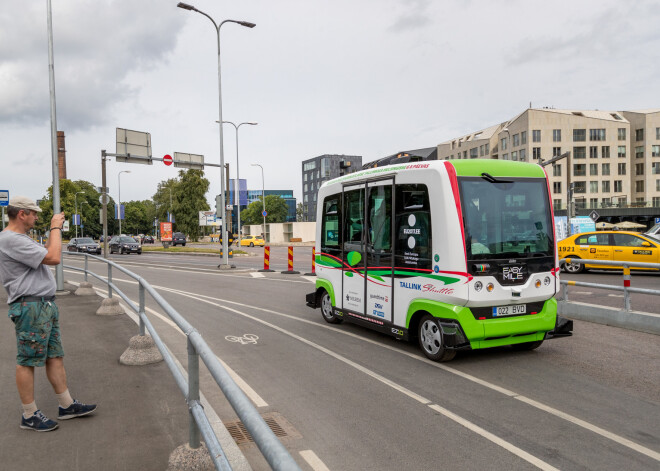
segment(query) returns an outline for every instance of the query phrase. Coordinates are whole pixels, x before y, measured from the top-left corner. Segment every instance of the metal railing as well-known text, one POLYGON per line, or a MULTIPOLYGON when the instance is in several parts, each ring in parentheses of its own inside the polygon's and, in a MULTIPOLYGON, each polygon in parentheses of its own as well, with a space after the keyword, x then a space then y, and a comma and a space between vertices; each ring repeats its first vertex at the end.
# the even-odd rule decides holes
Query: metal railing
POLYGON ((216 469, 221 470, 232 470, 200 402, 199 387, 199 358, 201 358, 219 387, 249 432, 271 468, 277 470, 299 470, 300 468, 242 391, 236 384, 197 330, 184 318, 144 279, 112 261, 90 254, 67 252, 62 255, 78 257, 84 256, 84 268, 74 266, 64 265, 67 269, 84 272, 86 282, 89 275, 108 285, 108 297, 112 297, 114 290, 139 317, 139 335, 145 336, 145 327, 149 332, 187 402, 190 414, 189 433, 189 446, 194 449, 200 447, 200 433, 206 444, 216 469), (149 294, 187 337, 188 363, 187 379, 181 372, 170 352, 145 314, 145 293, 149 294), (113 268, 136 280, 139 287, 139 306, 130 300, 112 281, 113 268), (89 257, 107 265, 107 279, 89 270, 89 257))
POLYGON ((630 262, 621 262, 605 260, 600 260, 584 259, 567 257, 560 260, 560 265, 564 263, 569 264, 588 265, 605 266, 610 267, 614 266, 623 268, 623 286, 617 286, 604 284, 575 281, 561 280, 563 300, 568 301, 568 286, 578 286, 621 291, 624 293, 624 311, 631 311, 631 302, 630 293, 646 294, 660 296, 660 290, 656 290, 643 288, 633 288, 631 285, 631 268, 643 268, 660 270, 660 264, 656 263, 630 262))

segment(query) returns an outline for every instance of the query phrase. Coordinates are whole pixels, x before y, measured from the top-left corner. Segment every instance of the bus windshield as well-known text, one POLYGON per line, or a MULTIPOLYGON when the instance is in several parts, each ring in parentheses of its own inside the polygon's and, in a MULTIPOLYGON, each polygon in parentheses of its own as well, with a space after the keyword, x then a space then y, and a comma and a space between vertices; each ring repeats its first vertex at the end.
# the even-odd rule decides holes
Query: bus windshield
POLYGON ((475 177, 459 177, 459 182, 465 229, 465 241, 468 260, 477 260, 498 259, 510 257, 523 258, 554 256, 554 229, 551 218, 546 180, 525 178, 487 179, 475 177))

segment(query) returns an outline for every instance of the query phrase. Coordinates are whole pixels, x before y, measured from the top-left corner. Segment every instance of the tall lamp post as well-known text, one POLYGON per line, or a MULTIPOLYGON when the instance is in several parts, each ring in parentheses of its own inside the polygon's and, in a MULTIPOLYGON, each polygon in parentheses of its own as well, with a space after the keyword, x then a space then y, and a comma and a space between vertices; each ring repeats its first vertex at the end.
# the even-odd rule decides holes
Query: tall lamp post
POLYGON ((216 30, 217 36, 218 72, 219 108, 219 116, 218 120, 219 126, 220 164, 221 198, 222 237, 222 243, 223 247, 222 254, 222 262, 219 268, 224 269, 232 268, 228 262, 228 243, 226 217, 225 186, 225 182, 224 173, 225 169, 223 145, 222 106, 221 83, 220 37, 220 29, 222 25, 228 22, 238 24, 245 27, 252 28, 257 25, 251 22, 232 20, 228 19, 223 21, 218 25, 212 17, 191 5, 181 2, 176 6, 186 10, 198 12, 208 18, 213 24, 216 30))
POLYGON ((173 213, 172 200, 172 191, 171 187, 167 187, 169 191, 170 197, 169 215, 170 215, 168 222, 172 222, 173 213))
MULTIPOLYGON (((77 194, 85 194, 84 190, 79 192, 76 192, 74 196, 75 207, 75 211, 77 217, 78 216, 77 199, 77 194)), ((78 225, 76 225, 75 234, 76 232, 76 239, 78 236, 78 225)))
POLYGON ((82 211, 83 213, 82 206, 85 204, 90 204, 85 200, 83 201, 81 201, 81 213, 80 217, 81 227, 81 237, 84 237, 84 224, 82 224, 82 211))
POLYGON ((128 170, 124 170, 126 171, 120 171, 118 174, 118 196, 119 202, 118 200, 117 216, 119 223, 119 234, 120 236, 122 232, 121 227, 121 202, 120 181, 120 175, 123 173, 129 173, 132 171, 128 170))
POLYGON ((263 167, 259 164, 250 164, 253 166, 257 166, 261 168, 262 178, 262 200, 263 208, 262 212, 263 218, 263 234, 264 242, 266 239, 266 229, 265 231, 266 223, 266 219, 265 212, 266 214, 265 199, 265 193, 264 176, 264 172, 263 167))
POLYGON ((237 211, 238 243, 238 247, 240 247, 241 239, 241 231, 240 208, 240 188, 239 165, 239 161, 238 130, 241 126, 245 124, 252 125, 257 125, 257 122, 243 122, 237 125, 230 121, 223 121, 223 123, 230 124, 235 127, 236 135, 236 171, 237 175, 236 180, 236 201, 237 211))

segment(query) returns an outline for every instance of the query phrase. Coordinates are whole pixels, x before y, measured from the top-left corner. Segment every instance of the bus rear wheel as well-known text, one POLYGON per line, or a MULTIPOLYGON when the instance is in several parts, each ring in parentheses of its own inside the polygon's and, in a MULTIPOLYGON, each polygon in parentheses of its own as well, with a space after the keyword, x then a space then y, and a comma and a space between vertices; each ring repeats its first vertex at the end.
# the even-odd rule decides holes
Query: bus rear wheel
POLYGON ((451 349, 446 349, 443 345, 442 329, 438 323, 437 319, 427 313, 420 321, 418 331, 418 338, 420 347, 426 356, 433 361, 443 362, 452 360, 456 356, 456 351, 451 349))
POLYGON ((344 321, 334 314, 333 309, 332 302, 330 296, 328 292, 324 290, 321 296, 321 309, 322 315, 325 321, 332 324, 338 324, 344 321))

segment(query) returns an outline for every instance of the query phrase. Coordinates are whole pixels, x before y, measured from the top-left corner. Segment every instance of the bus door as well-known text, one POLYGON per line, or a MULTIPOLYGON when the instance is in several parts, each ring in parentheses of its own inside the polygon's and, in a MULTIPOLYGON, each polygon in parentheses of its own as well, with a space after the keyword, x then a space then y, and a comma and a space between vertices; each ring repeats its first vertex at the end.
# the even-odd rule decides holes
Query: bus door
POLYGON ((368 183, 367 188, 367 219, 365 252, 366 264, 366 308, 365 313, 370 316, 376 317, 388 322, 392 322, 392 302, 393 238, 393 220, 392 216, 393 204, 393 180, 388 180, 368 183))
POLYGON ((364 255, 364 236, 365 230, 363 226, 365 221, 365 184, 344 187, 343 197, 343 219, 342 256, 343 260, 342 285, 342 300, 341 305, 336 299, 336 306, 340 305, 346 310, 364 314, 365 294, 365 280, 364 275, 366 263, 364 255))

